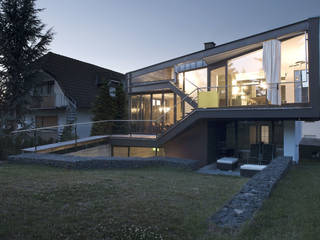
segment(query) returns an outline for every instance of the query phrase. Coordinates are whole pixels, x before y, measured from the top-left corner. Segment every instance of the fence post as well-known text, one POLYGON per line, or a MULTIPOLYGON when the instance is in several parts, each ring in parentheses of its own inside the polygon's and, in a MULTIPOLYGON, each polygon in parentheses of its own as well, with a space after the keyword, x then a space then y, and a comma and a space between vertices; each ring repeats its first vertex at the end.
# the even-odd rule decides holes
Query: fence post
POLYGON ((75 123, 75 132, 74 136, 75 140, 75 146, 77 146, 77 126, 75 123))
POLYGON ((37 131, 35 128, 34 135, 34 152, 37 152, 37 131))

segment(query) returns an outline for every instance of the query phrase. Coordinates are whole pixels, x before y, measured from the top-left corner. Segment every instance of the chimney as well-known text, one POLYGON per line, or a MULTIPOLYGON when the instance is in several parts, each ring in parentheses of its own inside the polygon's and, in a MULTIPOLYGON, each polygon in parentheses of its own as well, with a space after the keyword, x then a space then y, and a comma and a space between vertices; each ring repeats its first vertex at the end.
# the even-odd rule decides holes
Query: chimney
POLYGON ((214 42, 205 42, 204 45, 204 49, 206 50, 214 48, 216 45, 214 42))

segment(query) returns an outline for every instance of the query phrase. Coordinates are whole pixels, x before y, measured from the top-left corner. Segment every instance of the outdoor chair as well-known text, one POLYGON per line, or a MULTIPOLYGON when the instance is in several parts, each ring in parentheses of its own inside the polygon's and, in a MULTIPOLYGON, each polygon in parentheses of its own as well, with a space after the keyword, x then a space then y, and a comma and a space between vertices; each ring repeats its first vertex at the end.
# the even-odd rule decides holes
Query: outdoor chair
POLYGON ((250 154, 248 159, 248 163, 253 164, 257 164, 259 163, 260 155, 260 144, 251 144, 250 147, 250 154))
POLYGON ((274 145, 272 144, 263 144, 262 149, 262 158, 261 163, 264 164, 269 164, 272 160, 274 156, 274 145))

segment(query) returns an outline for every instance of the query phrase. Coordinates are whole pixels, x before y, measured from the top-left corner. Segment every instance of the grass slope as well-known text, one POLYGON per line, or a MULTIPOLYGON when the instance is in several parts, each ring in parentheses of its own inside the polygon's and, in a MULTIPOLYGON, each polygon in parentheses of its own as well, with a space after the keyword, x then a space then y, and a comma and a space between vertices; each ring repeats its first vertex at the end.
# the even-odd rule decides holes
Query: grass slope
POLYGON ((208 227, 207 219, 237 192, 247 180, 243 178, 201 175, 190 171, 167 168, 156 168, 132 170, 95 170, 85 171, 60 169, 41 166, 11 165, 5 164, 0 166, 0 239, 124 239, 162 239, 176 239, 193 240, 204 234, 208 227), (155 237, 145 238, 134 238, 136 232, 141 232, 146 235, 155 237))
POLYGON ((291 168, 287 176, 280 181, 272 193, 270 198, 266 200, 262 208, 255 216, 253 220, 245 225, 238 233, 229 234, 224 231, 216 231, 209 234, 203 239, 210 240, 225 239, 248 240, 311 240, 320 239, 320 177, 320 163, 310 163, 308 164, 301 164, 291 168))

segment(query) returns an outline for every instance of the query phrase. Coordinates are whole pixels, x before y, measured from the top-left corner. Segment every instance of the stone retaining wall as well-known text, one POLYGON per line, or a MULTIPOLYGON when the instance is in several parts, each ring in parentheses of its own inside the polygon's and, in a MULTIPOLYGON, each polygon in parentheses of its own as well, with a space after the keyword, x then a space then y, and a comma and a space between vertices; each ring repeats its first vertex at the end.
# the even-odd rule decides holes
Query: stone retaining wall
POLYGON ((219 227, 230 228, 235 229, 239 227, 244 223, 253 217, 254 213, 261 208, 264 200, 269 197, 272 190, 276 184, 281 178, 289 169, 291 165, 292 159, 287 157, 278 157, 271 162, 265 169, 251 178, 243 187, 240 192, 233 197, 233 199, 220 210, 213 215, 211 219, 215 225, 219 227))
POLYGON ((137 168, 155 166, 168 166, 185 168, 194 169, 198 166, 198 161, 186 159, 182 159, 163 157, 142 158, 132 157, 128 158, 112 157, 83 157, 67 155, 55 154, 46 154, 28 153, 24 153, 24 154, 9 156, 9 162, 13 163, 34 164, 40 164, 52 166, 57 167, 77 169, 89 169, 112 168, 137 168))

